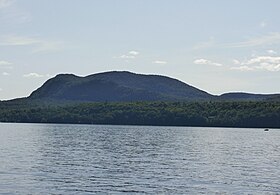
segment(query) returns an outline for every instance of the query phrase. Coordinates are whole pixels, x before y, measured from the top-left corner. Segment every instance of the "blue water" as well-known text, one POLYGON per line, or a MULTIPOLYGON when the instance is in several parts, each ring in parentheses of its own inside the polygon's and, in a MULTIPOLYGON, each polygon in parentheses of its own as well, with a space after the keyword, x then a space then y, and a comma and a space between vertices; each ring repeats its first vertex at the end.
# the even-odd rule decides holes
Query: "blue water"
POLYGON ((0 124, 0 194, 126 194, 259 194, 280 194, 280 130, 272 129, 268 132, 264 132, 263 129, 247 129, 215 128, 128 126, 74 125, 25 124, 0 124))

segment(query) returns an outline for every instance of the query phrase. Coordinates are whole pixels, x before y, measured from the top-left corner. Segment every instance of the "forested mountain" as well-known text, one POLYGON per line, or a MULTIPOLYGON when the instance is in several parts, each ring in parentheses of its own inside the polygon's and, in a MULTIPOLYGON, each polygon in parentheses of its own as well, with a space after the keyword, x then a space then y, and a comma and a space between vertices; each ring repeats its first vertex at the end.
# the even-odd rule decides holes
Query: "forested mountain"
POLYGON ((264 100, 275 99, 280 97, 278 94, 256 94, 240 92, 237 92, 233 93, 225 93, 220 96, 219 95, 219 99, 224 100, 228 100, 239 101, 246 100, 257 101, 264 100))
POLYGON ((48 80, 39 88, 32 93, 28 98, 32 100, 72 101, 83 102, 122 102, 145 101, 198 101, 202 100, 206 101, 213 100, 250 101, 271 100, 279 99, 280 95, 278 94, 253 94, 241 92, 230 93, 226 93, 219 96, 212 95, 206 92, 173 78, 157 75, 149 75, 137 74, 125 71, 111 71, 113 72, 108 72, 93 74, 85 77, 81 77, 71 74, 60 74, 48 80))
POLYGON ((106 72, 83 77, 79 77, 72 74, 60 74, 47 81, 39 88, 32 93, 29 97, 0 102, 0 122, 25 122, 48 123, 78 123, 101 124, 154 125, 206 126, 247 127, 269 127, 280 128, 280 95, 275 94, 269 95, 242 93, 229 93, 219 96, 215 96, 175 79, 163 76, 155 75, 144 75, 127 72, 106 72))
POLYGON ((207 100, 215 98, 215 96, 211 95, 204 91, 198 89, 175 79, 163 76, 155 75, 145 75, 128 72, 115 72, 108 72, 96 74, 84 77, 80 77, 70 74, 60 74, 44 83, 42 87, 33 92, 29 97, 29 99, 42 99, 65 100, 79 101, 112 102, 143 101, 157 101, 166 100, 170 101, 185 100, 202 100, 207 99, 207 100))

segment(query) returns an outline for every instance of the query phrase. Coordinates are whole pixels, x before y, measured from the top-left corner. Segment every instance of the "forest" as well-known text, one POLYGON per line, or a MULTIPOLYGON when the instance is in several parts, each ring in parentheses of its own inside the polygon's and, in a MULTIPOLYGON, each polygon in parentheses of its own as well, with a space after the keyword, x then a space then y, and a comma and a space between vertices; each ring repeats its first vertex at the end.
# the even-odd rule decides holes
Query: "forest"
POLYGON ((21 100, 16 101, 0 102, 0 122, 35 123, 64 123, 87 124, 102 124, 125 125, 148 125, 171 126, 200 126, 223 127, 248 127, 271 128, 280 128, 280 101, 244 101, 240 102, 232 101, 213 101, 191 102, 166 102, 161 101, 151 102, 124 102, 120 103, 116 102, 90 103, 74 103, 68 102, 64 103, 54 102, 46 102, 21 100))

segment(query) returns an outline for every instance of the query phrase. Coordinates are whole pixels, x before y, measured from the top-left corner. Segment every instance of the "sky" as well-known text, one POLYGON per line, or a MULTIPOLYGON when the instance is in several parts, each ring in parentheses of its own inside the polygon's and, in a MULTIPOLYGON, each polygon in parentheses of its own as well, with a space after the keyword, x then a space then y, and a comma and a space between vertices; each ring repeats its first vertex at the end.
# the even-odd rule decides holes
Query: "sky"
POLYGON ((178 79, 184 82, 216 95, 228 92, 273 93, 280 93, 280 4, 280 0, 237 0, 231 1, 213 0, 209 1, 201 0, 98 0, 0 0, 0 100, 5 100, 27 96, 49 79, 60 73, 71 73, 82 76, 108 71, 129 71, 137 73, 163 75, 178 79))

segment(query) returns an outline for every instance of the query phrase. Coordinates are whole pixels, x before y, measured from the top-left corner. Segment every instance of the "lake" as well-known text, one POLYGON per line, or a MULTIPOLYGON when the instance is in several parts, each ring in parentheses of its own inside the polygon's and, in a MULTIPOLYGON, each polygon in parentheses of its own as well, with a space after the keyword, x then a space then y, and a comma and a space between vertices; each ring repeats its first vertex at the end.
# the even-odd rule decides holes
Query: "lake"
POLYGON ((261 129, 217 128, 195 127, 168 127, 134 126, 78 125, 36 124, 0 124, 0 194, 126 194, 259 194, 280 194, 280 130, 272 129, 267 132, 261 129))

